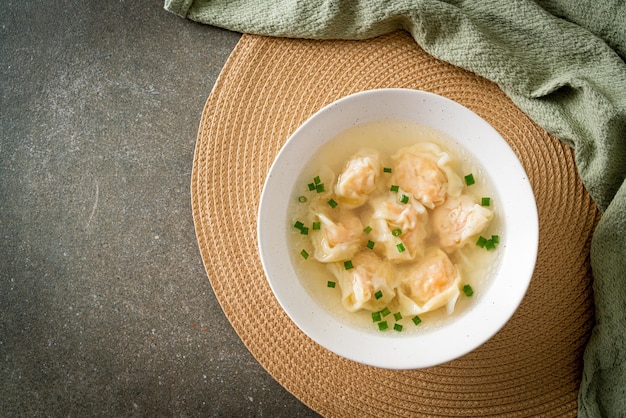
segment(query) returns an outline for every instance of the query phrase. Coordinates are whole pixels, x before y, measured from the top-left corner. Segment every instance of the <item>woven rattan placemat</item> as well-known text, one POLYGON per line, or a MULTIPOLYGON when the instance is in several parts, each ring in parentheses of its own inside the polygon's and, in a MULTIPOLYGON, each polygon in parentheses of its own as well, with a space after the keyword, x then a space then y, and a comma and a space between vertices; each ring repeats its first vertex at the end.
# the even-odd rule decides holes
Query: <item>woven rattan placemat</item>
POLYGON ((471 73, 436 60, 419 48, 407 33, 397 32, 367 41, 319 41, 286 39, 244 35, 228 60, 206 104, 199 129, 192 178, 192 204, 197 237, 207 274, 222 308, 245 345, 264 368, 292 394, 322 415, 347 417, 438 416, 575 416, 582 368, 582 354, 593 323, 593 305, 588 255, 590 238, 600 214, 578 178, 572 150, 532 122, 494 84, 471 73), (264 276, 257 249, 256 219, 260 195, 268 170, 283 143, 298 126, 321 107, 341 97, 361 90, 394 87, 419 89, 445 96, 471 109, 493 125, 515 150, 528 174, 537 199, 540 227, 540 238, 537 265, 528 293, 514 317, 494 338, 467 356, 435 368, 403 371, 384 370, 358 364, 331 354, 304 335, 282 311, 264 276))

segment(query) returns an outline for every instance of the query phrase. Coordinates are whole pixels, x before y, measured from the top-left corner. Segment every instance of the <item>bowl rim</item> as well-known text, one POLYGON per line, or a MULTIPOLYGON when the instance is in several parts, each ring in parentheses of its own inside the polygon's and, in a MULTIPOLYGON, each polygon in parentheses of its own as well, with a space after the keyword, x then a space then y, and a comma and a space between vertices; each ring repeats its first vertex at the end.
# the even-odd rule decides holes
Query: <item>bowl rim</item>
POLYGON ((508 143, 491 125, 471 110, 452 100, 436 94, 419 90, 400 88, 385 88, 358 92, 343 97, 321 108, 296 129, 281 148, 268 172, 261 195, 257 218, 257 240, 262 266, 270 287, 281 307, 298 328, 315 342, 342 357, 371 366, 390 369, 413 369, 435 366, 460 357, 476 349, 495 335, 511 318, 525 296, 534 271, 538 251, 539 229, 536 201, 526 171, 508 143), (339 321, 322 309, 301 284, 292 265, 286 238, 288 198, 276 199, 277 195, 290 196, 304 163, 321 146, 344 130, 365 123, 383 119, 408 120, 424 124, 441 132, 482 162, 485 158, 498 157, 483 166, 492 179, 501 200, 504 236, 498 248, 502 252, 499 269, 479 301, 451 323, 422 335, 418 332, 400 336, 387 333, 371 333, 356 329, 339 321), (465 132, 467 125, 473 128, 471 133, 465 132))

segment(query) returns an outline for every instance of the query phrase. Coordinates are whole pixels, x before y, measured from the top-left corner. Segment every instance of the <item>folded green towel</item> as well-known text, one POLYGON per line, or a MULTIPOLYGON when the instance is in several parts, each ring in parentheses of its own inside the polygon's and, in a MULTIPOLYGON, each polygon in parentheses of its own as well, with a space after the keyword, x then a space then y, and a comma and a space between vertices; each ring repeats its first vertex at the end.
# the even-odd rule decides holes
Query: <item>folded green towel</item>
POLYGON ((417 43, 433 56, 492 80, 525 112, 541 126, 574 148, 577 166, 584 185, 604 213, 592 240, 591 253, 596 311, 596 323, 584 355, 584 371, 579 396, 579 416, 623 416, 626 412, 626 64, 626 4, 624 0, 580 1, 552 0, 470 1, 404 0, 390 1, 346 0, 342 1, 268 0, 166 0, 164 8, 185 18, 235 31, 273 36, 321 39, 365 39, 400 29, 409 31, 417 43))

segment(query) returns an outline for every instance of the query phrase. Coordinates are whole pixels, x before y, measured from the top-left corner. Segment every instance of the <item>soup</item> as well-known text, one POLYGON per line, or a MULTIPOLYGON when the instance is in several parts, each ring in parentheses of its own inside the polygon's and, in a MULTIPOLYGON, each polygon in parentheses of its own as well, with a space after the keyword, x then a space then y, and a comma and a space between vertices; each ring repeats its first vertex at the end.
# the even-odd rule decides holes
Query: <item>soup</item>
POLYGON ((459 316, 479 299, 498 263, 498 248, 502 236, 498 213, 498 198, 484 172, 470 154, 451 139, 425 126, 401 121, 382 121, 365 124, 348 129, 322 146, 304 167, 292 195, 289 211, 291 225, 288 240, 293 251, 292 260, 302 284, 316 301, 341 321, 351 326, 376 332, 394 330, 400 335, 415 330, 428 331, 459 316))

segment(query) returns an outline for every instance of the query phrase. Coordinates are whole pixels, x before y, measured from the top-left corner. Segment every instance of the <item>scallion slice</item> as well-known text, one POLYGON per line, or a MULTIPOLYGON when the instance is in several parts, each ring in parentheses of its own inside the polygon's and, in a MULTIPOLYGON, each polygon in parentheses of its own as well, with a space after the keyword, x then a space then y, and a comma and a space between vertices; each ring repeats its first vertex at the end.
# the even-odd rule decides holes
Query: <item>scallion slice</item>
POLYGON ((400 332, 402 331, 403 327, 401 324, 395 323, 393 327, 394 330, 400 332))
POLYGON ((314 183, 309 183, 308 186, 309 191, 312 191, 316 189, 316 187, 314 183))
POLYGON ((399 190, 399 186, 397 185, 393 185, 390 187, 390 191, 394 192, 398 192, 399 190))
POLYGON ((400 243, 396 245, 397 249, 399 253, 403 253, 406 249, 403 243, 400 243))
POLYGON ((331 207, 331 208, 335 208, 338 204, 335 200, 331 199, 327 202, 331 207))
POLYGON ((400 199, 400 202, 404 204, 407 204, 409 201, 409 197, 406 195, 404 193, 400 199))
POLYGON ((353 265, 351 260, 348 260, 344 261, 344 266, 345 270, 349 270, 353 268, 353 265))
POLYGON ((308 199, 304 196, 300 196, 299 195, 298 200, 301 203, 305 203, 307 200, 308 199))
POLYGON ((298 221, 296 221, 294 225, 295 228, 301 230, 304 226, 304 224, 302 222, 298 221))
POLYGON ((491 240, 492 240, 494 244, 498 244, 499 242, 499 235, 492 235, 491 240))
POLYGON ((388 316, 391 312, 388 308, 389 307, 385 307, 384 309, 380 311, 381 315, 384 317, 388 316))
POLYGON ((492 239, 488 239, 490 240, 486 240, 485 247, 488 250, 494 250, 496 246, 496 245, 492 239))
POLYGON ((378 290, 374 295, 375 299, 377 299, 377 300, 383 297, 383 292, 380 290, 378 290))
POLYGON ((303 249, 300 253, 303 258, 306 259, 310 256, 309 255, 307 251, 303 249))
POLYGON ((320 230, 321 228, 321 222, 317 221, 312 223, 312 229, 315 230, 320 230))
POLYGON ((481 200, 481 206, 490 206, 490 197, 482 197, 481 200))
POLYGON ((397 322, 398 321, 402 319, 402 314, 399 312, 395 313, 394 314, 394 318, 397 322))
POLYGON ((397 237, 401 235, 402 234, 402 230, 400 228, 396 228, 391 231, 391 232, 394 237, 397 237))
POLYGON ((377 322, 381 321, 381 313, 379 312, 372 312, 372 320, 373 322, 377 322))
POLYGON ((474 185, 475 181, 474 177, 472 173, 470 173, 464 177, 465 183, 468 186, 474 185))
POLYGON ((314 179, 314 184, 317 185, 321 183, 321 180, 319 176, 316 176, 314 179))
POLYGON ((301 230, 300 231, 302 235, 308 235, 309 228, 307 227, 303 227, 299 229, 301 230))
POLYGON ((367 245, 365 246, 371 250, 373 250, 375 243, 374 241, 368 240, 367 245))
POLYGON ((327 283, 327 287, 330 288, 335 288, 336 286, 336 282, 332 281, 328 281, 327 283))
POLYGON ((383 170, 384 173, 392 173, 392 169, 389 167, 384 167, 383 170))
POLYGON ((463 286, 463 290, 464 294, 468 297, 471 297, 473 294, 473 290, 471 286, 472 285, 467 284, 463 286))
POLYGON ((487 242, 487 239, 485 237, 481 236, 479 236, 478 241, 477 239, 476 245, 482 248, 484 248, 487 242))
POLYGON ((369 226, 367 226, 367 227, 363 229, 363 233, 364 231, 367 235, 368 234, 372 231, 372 228, 369 226))
POLYGON ((412 319, 412 321, 416 326, 420 324, 422 321, 420 317, 416 315, 412 319))
POLYGON ((387 321, 382 321, 378 323, 378 326, 380 331, 384 331, 384 330, 388 329, 388 325, 387 321))
POLYGON ((323 183, 322 183, 315 185, 315 189, 317 193, 321 193, 325 191, 325 187, 323 183))

